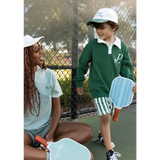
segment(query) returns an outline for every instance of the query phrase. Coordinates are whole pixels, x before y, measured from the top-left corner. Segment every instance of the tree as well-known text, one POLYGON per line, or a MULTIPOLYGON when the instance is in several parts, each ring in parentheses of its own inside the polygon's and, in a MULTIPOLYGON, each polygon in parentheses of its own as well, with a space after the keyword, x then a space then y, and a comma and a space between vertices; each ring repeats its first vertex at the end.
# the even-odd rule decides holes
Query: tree
MULTIPOLYGON (((72 43, 72 14, 74 14, 74 10, 72 10, 72 0, 32 0, 24 0, 24 34, 29 34, 32 36, 45 36, 44 42, 45 41, 47 45, 52 44, 54 52, 57 52, 57 44, 61 47, 66 47, 70 54, 71 53, 72 43)), ((79 0, 78 7, 78 17, 79 22, 78 31, 78 43, 85 43, 94 38, 93 35, 93 27, 87 27, 86 24, 87 21, 91 20, 98 9, 107 7, 112 8, 116 11, 119 17, 119 22, 120 26, 116 34, 126 42, 128 46, 132 46, 133 41, 136 34, 136 6, 134 0, 123 0, 125 1, 117 0, 79 0)))

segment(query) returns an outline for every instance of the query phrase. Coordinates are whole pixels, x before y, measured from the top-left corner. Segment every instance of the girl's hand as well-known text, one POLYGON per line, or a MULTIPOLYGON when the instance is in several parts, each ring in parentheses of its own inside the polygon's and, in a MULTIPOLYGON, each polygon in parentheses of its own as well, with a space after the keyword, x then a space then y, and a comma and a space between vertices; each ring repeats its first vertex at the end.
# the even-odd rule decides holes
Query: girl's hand
MULTIPOLYGON (((49 131, 48 131, 45 136, 44 138, 48 143, 53 142, 54 142, 53 133, 52 133, 49 131)), ((40 147, 47 152, 49 152, 49 149, 45 147, 45 146, 41 144, 40 147)))
POLYGON ((54 133, 50 130, 49 130, 44 137, 44 139, 50 142, 54 142, 54 133))
MULTIPOLYGON (((40 146, 44 151, 49 152, 51 151, 42 144, 40 144, 40 146)), ((48 143, 49 143, 49 142, 48 141, 48 143)))
POLYGON ((132 90, 135 95, 136 91, 136 82, 135 85, 132 89, 132 90))
POLYGON ((84 94, 83 93, 83 87, 77 87, 77 93, 80 95, 84 94))

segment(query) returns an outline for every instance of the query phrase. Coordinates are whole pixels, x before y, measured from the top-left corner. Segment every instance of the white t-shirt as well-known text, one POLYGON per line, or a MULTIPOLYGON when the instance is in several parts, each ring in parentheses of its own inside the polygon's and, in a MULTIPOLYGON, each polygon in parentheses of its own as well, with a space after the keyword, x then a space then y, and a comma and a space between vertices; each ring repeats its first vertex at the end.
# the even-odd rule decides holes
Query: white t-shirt
POLYGON ((51 71, 53 70, 47 68, 45 71, 45 69, 41 69, 38 65, 37 67, 37 71, 35 73, 35 83, 38 90, 40 94, 40 98, 41 102, 40 107, 40 113, 38 117, 37 116, 36 118, 37 114, 36 112, 35 115, 32 115, 28 109, 28 116, 24 117, 24 129, 27 130, 34 130, 39 129, 45 125, 50 119, 52 114, 52 96, 53 98, 57 98, 59 97, 63 94, 60 86, 56 78, 54 71, 51 71))

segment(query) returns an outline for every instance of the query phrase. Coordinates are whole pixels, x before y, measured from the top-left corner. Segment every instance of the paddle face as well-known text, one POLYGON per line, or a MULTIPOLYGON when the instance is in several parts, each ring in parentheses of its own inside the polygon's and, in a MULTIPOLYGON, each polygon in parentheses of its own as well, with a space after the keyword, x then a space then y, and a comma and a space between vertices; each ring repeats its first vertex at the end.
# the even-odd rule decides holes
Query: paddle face
POLYGON ((64 159, 69 160, 90 160, 90 153, 88 149, 84 146, 68 138, 64 138, 57 142, 51 142, 47 147, 50 151, 50 159, 53 160, 66 160, 64 159))
POLYGON ((130 105, 130 104, 132 101, 134 94, 132 90, 133 86, 135 86, 134 82, 131 80, 127 78, 121 77, 116 77, 112 82, 111 88, 109 96, 112 102, 114 103, 116 108, 121 109, 123 107, 130 105))

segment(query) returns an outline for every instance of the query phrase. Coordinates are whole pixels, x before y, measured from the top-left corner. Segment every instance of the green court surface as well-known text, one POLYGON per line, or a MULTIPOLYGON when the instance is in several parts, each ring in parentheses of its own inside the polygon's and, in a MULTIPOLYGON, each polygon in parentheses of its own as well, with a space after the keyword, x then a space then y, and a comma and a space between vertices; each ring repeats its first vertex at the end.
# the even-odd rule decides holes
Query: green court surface
MULTIPOLYGON (((136 160, 136 107, 131 107, 133 108, 128 108, 120 111, 118 122, 111 121, 111 138, 115 145, 114 151, 117 152, 121 153, 121 157, 117 159, 122 160, 136 160)), ((91 141, 94 139, 98 137, 98 132, 100 129, 100 125, 99 116, 91 116, 93 117, 82 118, 84 119, 79 119, 78 122, 82 122, 88 124, 92 127, 93 131, 93 138, 88 142, 84 145, 93 153, 94 159, 95 160, 106 160, 106 153, 105 148, 103 144, 96 144, 98 143, 91 141)))

